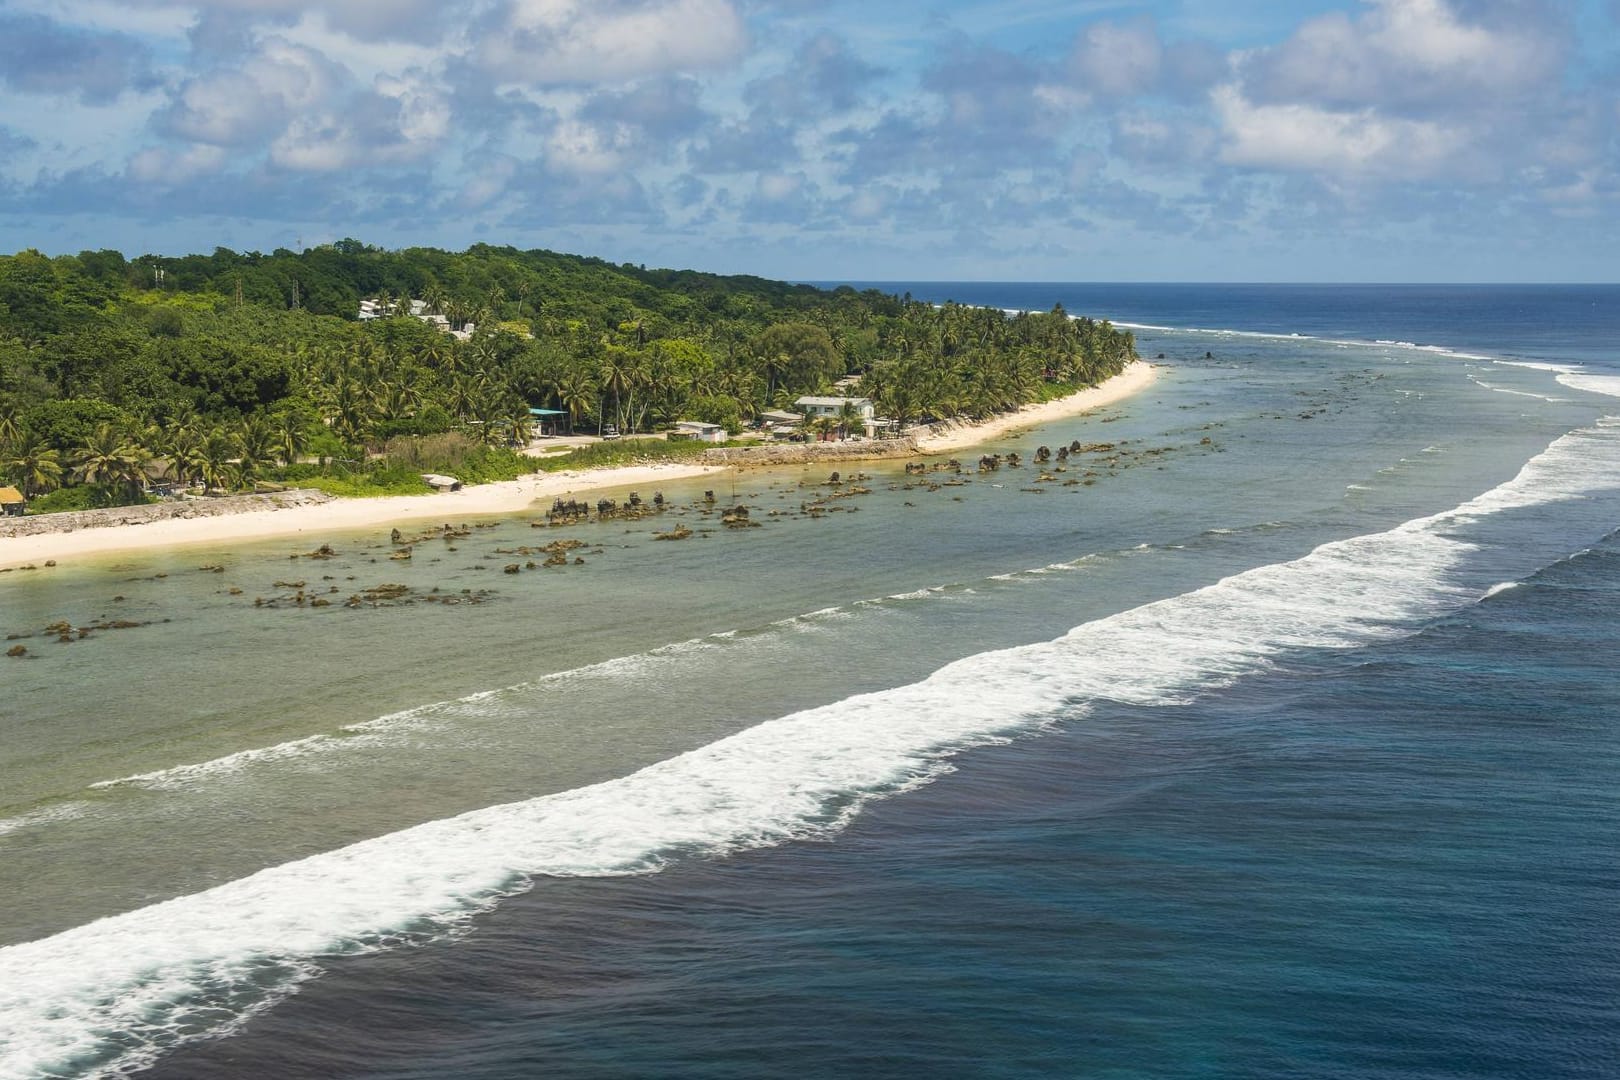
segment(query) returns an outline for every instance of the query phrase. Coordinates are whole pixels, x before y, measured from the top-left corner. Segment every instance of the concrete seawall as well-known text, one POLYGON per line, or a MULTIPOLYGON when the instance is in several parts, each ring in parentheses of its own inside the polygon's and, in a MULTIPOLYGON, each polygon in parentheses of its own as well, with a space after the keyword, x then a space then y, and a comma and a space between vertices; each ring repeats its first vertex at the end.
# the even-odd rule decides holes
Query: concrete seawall
POLYGON ((822 462, 906 458, 912 457, 919 453, 915 439, 908 437, 876 441, 859 441, 775 444, 761 446, 716 448, 705 451, 701 459, 703 464, 730 466, 769 466, 818 463, 822 462))
POLYGON ((152 504, 56 513, 33 516, 0 518, 0 537, 19 537, 122 525, 134 525, 174 519, 217 517, 249 512, 323 503, 333 498, 322 491, 311 489, 295 489, 284 492, 175 500, 152 504))

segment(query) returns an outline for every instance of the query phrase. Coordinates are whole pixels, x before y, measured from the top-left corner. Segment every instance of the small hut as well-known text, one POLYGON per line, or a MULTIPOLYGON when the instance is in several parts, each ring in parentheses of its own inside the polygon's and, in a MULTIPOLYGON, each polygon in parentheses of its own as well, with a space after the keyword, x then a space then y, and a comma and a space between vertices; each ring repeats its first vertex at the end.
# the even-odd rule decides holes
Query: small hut
POLYGON ((0 515, 7 516, 22 516, 25 512, 27 503, 25 498, 20 490, 14 486, 0 486, 0 515))

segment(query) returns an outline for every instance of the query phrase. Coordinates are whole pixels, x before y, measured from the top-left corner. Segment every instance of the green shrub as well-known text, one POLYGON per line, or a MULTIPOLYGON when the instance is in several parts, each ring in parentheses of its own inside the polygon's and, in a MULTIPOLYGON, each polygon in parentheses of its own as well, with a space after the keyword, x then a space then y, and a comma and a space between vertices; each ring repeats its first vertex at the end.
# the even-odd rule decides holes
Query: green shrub
POLYGON ((144 495, 137 496, 132 500, 121 498, 101 487, 81 484, 65 487, 30 500, 27 509, 29 515, 77 511, 125 505, 140 505, 156 501, 144 495))
POLYGON ((40 514, 86 510, 105 505, 104 501, 98 501, 98 492, 95 488, 80 485, 62 488, 30 500, 27 507, 27 514, 40 514))

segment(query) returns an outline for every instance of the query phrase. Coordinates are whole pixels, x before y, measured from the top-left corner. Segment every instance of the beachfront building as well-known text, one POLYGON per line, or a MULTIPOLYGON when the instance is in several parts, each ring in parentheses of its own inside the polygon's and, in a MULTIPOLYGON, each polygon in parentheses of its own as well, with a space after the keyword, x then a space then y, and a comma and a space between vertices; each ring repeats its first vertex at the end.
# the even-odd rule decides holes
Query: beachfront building
POLYGON ((806 395, 795 400, 795 406, 808 420, 822 417, 843 418, 847 406, 853 409, 857 423, 861 425, 867 438, 875 437, 875 406, 871 399, 866 397, 816 396, 806 395))
POLYGON ((551 437, 572 433, 570 414, 565 410, 530 407, 529 411, 535 434, 539 437, 551 437))
POLYGON ((800 413, 778 410, 765 410, 758 415, 758 425, 772 435, 779 438, 797 434, 804 421, 804 416, 800 413))
POLYGON ((726 429, 721 425, 696 421, 683 420, 676 423, 668 438, 672 440, 694 440, 703 442, 720 443, 725 441, 727 437, 726 429))
POLYGON ((26 509, 26 499, 18 488, 11 486, 0 486, 0 515, 7 516, 22 516, 26 509))

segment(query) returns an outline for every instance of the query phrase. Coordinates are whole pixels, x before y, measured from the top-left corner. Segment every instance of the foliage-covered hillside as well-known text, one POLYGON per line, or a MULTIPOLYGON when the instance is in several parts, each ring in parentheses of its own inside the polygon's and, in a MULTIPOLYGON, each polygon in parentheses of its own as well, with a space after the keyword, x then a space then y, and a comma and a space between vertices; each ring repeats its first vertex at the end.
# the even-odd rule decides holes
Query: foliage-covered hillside
POLYGON ((389 469, 377 456, 393 439, 449 434, 433 445, 456 449, 440 466, 472 477, 509 474, 523 464, 501 448, 524 440, 530 406, 563 409, 578 430, 649 431, 677 419, 700 419, 739 429, 757 414, 856 373, 882 413, 905 423, 931 417, 988 415, 1096 382, 1119 371, 1134 353, 1130 334, 1058 311, 1018 315, 846 289, 829 291, 761 279, 615 265, 592 258, 478 245, 461 254, 422 248, 388 252, 348 240, 305 251, 136 258, 106 251, 50 259, 30 250, 0 259, 0 473, 33 496, 68 486, 53 502, 70 506, 135 498, 155 473, 181 484, 230 489, 265 479, 313 480, 389 469), (410 314, 414 299, 418 314, 440 315, 459 337, 410 314), (389 316, 360 322, 361 300, 389 316))

